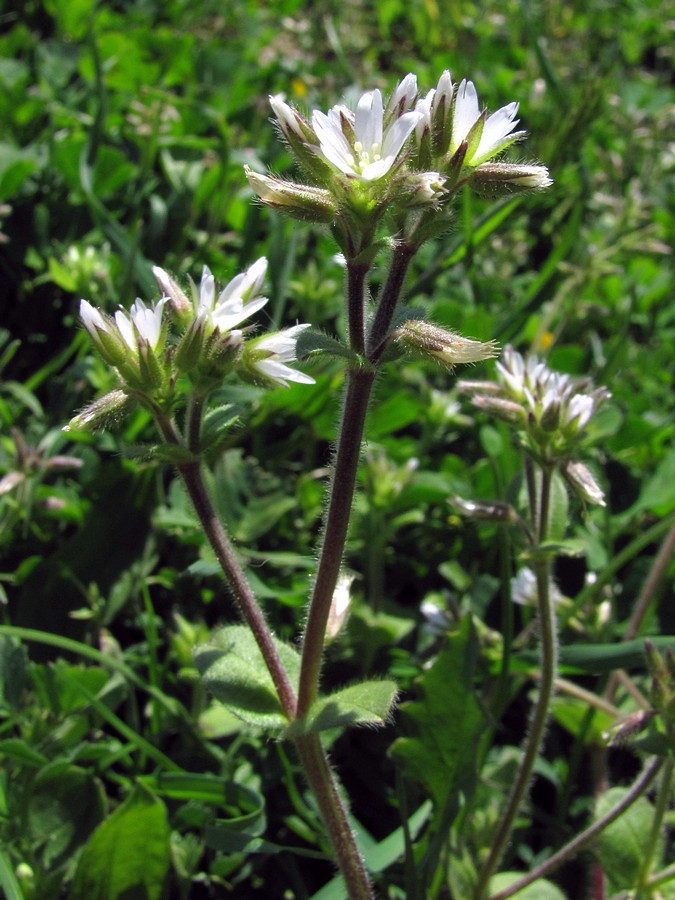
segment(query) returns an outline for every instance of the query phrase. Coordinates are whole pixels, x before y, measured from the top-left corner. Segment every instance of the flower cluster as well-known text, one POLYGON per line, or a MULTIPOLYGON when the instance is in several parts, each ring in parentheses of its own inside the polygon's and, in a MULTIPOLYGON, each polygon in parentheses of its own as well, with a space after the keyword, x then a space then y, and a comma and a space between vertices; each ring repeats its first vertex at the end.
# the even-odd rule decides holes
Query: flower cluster
POLYGON ((365 91, 352 108, 342 103, 331 107, 327 113, 314 109, 308 119, 278 96, 269 98, 279 131, 312 185, 296 184, 246 170, 250 184, 261 200, 296 217, 323 222, 335 220, 347 209, 375 214, 388 204, 408 209, 423 205, 438 206, 460 185, 468 182, 478 189, 493 193, 546 187, 552 182, 544 166, 488 162, 526 134, 516 130, 518 105, 513 101, 490 115, 480 108, 474 83, 465 79, 455 86, 448 71, 443 72, 436 86, 421 97, 415 75, 407 74, 397 86, 385 106, 380 90, 365 91))
POLYGON ((236 327, 264 307, 268 299, 261 294, 268 260, 261 258, 219 291, 211 271, 204 266, 199 287, 192 283, 190 298, 166 271, 156 266, 153 271, 163 296, 149 307, 138 298, 127 311, 120 309, 111 317, 83 299, 80 305, 80 317, 87 332, 103 359, 117 371, 121 387, 97 401, 68 424, 71 430, 96 427, 113 418, 134 399, 154 409, 170 408, 176 399, 175 393, 179 376, 186 375, 196 393, 203 396, 221 385, 225 376, 234 370, 242 379, 266 386, 280 385, 287 386, 289 382, 314 383, 311 377, 286 364, 295 360, 296 338, 308 325, 298 325, 273 334, 248 338, 249 329, 236 327), (165 313, 171 311, 171 321, 165 313))
POLYGON ((576 380, 567 375, 553 371, 535 356, 525 358, 508 345, 497 365, 498 382, 459 382, 459 389, 471 393, 474 406, 516 425, 524 445, 534 458, 546 466, 559 465, 563 474, 578 495, 588 502, 604 505, 604 496, 588 468, 573 456, 580 437, 601 404, 611 396, 606 387, 592 388, 588 380, 576 380))

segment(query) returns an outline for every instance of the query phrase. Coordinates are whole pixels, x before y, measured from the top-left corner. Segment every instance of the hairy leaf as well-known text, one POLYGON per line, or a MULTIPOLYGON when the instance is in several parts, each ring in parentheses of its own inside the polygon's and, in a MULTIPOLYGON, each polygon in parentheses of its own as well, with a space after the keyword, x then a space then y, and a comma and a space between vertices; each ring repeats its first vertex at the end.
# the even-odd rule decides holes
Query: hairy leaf
POLYGON ((314 703, 303 722, 296 722, 286 731, 289 736, 357 725, 374 726, 384 725, 391 715, 398 691, 397 685, 392 681, 365 681, 339 690, 328 696, 322 697, 314 703))
MULTIPOLYGON (((221 629, 209 643, 200 645, 195 649, 195 663, 208 689, 236 715, 249 724, 261 728, 275 730, 282 729, 288 722, 276 693, 273 681, 253 635, 247 627, 242 625, 232 625, 221 629)), ((281 642, 276 641, 276 647, 292 682, 296 682, 299 675, 300 658, 296 651, 281 642)))

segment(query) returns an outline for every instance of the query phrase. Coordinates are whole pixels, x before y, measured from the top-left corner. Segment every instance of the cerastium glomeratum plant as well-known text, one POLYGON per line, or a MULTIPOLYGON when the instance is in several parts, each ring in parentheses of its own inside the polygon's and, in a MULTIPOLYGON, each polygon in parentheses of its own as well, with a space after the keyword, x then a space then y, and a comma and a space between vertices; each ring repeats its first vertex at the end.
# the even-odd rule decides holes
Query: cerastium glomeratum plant
MULTIPOLYGON (((413 73, 402 79, 386 103, 378 89, 364 92, 353 107, 342 104, 306 115, 277 96, 269 98, 276 126, 303 174, 296 183, 245 168, 249 184, 262 203, 290 217, 329 227, 345 263, 346 337, 342 339, 313 331, 310 324, 294 324, 273 334, 259 334, 247 321, 265 305, 266 259, 260 259, 221 288, 205 266, 199 283, 182 288, 166 270, 153 268, 161 296, 148 306, 141 300, 111 317, 82 299, 79 315, 96 349, 118 375, 119 386, 74 417, 69 429, 104 428, 138 404, 152 415, 161 438, 156 453, 176 465, 246 624, 223 628, 209 644, 196 648, 197 665, 209 689, 246 721, 293 742, 319 806, 350 899, 373 897, 371 882, 351 828, 343 796, 321 740, 323 731, 355 725, 379 726, 392 717, 398 688, 393 681, 367 681, 323 696, 320 681, 326 640, 337 635, 349 601, 349 579, 341 570, 367 416, 374 384, 391 361, 407 356, 429 360, 451 372, 457 364, 481 362, 497 355, 496 343, 477 341, 427 321, 404 301, 403 290, 409 265, 423 244, 449 230, 457 197, 464 187, 492 197, 545 188, 552 183, 545 166, 499 161, 496 157, 525 134, 516 130, 518 103, 511 103, 491 115, 481 109, 472 81, 454 83, 446 70, 434 88, 421 95, 413 73), (344 392, 318 560, 309 593, 300 651, 275 639, 206 488, 203 463, 229 438, 237 417, 226 390, 239 379, 273 389, 295 381, 312 390, 313 379, 293 363, 332 354, 345 365, 344 392), (371 298, 370 276, 375 262, 387 256, 387 272, 375 297, 371 298)), ((539 753, 556 676, 555 608, 550 561, 555 548, 549 529, 552 484, 560 476, 585 503, 604 503, 603 493, 589 469, 576 457, 580 435, 608 393, 551 371, 542 361, 524 358, 508 347, 498 367, 499 382, 464 382, 477 407, 513 425, 524 450, 529 517, 521 517, 510 505, 457 501, 465 515, 496 519, 521 527, 529 547, 527 563, 538 608, 541 638, 541 679, 524 756, 513 791, 476 884, 476 897, 484 896, 507 843, 539 753)))

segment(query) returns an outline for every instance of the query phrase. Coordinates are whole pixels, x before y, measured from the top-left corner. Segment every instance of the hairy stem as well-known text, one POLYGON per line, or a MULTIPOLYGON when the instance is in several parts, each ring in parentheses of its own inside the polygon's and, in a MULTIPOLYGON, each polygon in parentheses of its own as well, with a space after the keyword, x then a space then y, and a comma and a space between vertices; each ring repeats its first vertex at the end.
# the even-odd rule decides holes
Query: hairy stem
POLYGON ((374 896, 370 884, 369 878, 359 851, 340 796, 337 782, 329 765, 318 734, 307 734, 296 738, 295 742, 301 759, 306 776, 319 805, 350 900, 373 900, 374 896))
MULTIPOLYGON (((252 591, 226 532, 217 514, 205 485, 199 460, 195 459, 188 462, 178 463, 177 468, 182 478, 204 531, 214 551, 233 593, 235 600, 259 647, 275 686, 284 713, 291 720, 295 717, 296 705, 295 694, 284 666, 279 656, 263 612, 252 591)), ((156 421, 165 441, 184 448, 184 442, 174 423, 162 415, 156 415, 156 421)), ((199 422, 200 412, 196 411, 192 419, 199 422)))
POLYGON ((327 623, 333 596, 340 571, 351 511, 361 447, 370 395, 375 376, 374 372, 356 368, 348 370, 345 399, 333 472, 322 546, 304 635, 297 712, 298 717, 304 716, 317 698, 319 678, 327 623))
MULTIPOLYGON (((489 881, 501 860, 511 835, 514 822, 528 789, 536 761, 543 742, 550 704, 554 692, 557 666, 556 617, 550 589, 550 558, 546 553, 535 558, 534 566, 537 588, 540 635, 541 673, 538 697, 532 715, 523 757, 515 783, 493 839, 489 855, 482 869, 474 895, 477 900, 482 900, 488 890, 489 881)), ((541 544, 546 540, 552 471, 546 468, 542 474, 538 513, 539 519, 535 529, 541 544)))
POLYGON ((499 893, 490 896, 490 900, 506 900, 538 879, 546 876, 575 855, 590 843, 594 838, 619 817, 641 796, 645 793, 657 776, 664 763, 663 759, 653 758, 631 788, 619 803, 603 816, 531 872, 499 893))
POLYGON ((355 262, 351 260, 347 260, 347 304, 349 339, 351 349, 359 355, 363 355, 365 350, 365 301, 366 279, 370 266, 366 263, 355 262))
POLYGON ((374 362, 379 359, 383 350, 399 300, 407 271, 411 260, 417 249, 414 245, 402 244, 396 247, 393 253, 386 281, 382 288, 381 297, 369 332, 367 344, 367 354, 369 359, 374 362))
POLYGON ((216 512, 205 486, 199 461, 178 464, 178 469, 183 479, 205 533, 214 551, 244 618, 252 632, 270 673, 285 715, 290 719, 294 719, 296 707, 295 694, 284 666, 279 656, 263 612, 252 591, 226 532, 216 512))

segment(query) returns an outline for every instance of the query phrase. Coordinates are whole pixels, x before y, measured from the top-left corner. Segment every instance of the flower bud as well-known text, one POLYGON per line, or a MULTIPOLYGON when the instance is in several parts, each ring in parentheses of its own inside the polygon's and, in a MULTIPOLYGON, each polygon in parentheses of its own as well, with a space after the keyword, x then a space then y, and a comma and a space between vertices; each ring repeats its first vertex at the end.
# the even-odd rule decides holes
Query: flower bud
POLYGON ((410 320, 393 332, 393 338, 406 349, 421 357, 434 359, 450 368, 459 363, 470 363, 492 358, 497 354, 496 341, 482 342, 470 339, 436 325, 419 320, 410 320))
POLYGON ((351 586, 354 579, 353 575, 340 574, 333 595, 329 612, 326 630, 326 640, 330 642, 336 638, 341 630, 347 617, 351 603, 351 586))
POLYGON ((471 175, 470 184, 477 192, 490 197, 500 196, 520 191, 542 189, 550 186, 553 182, 546 167, 538 165, 499 163, 484 163, 475 168, 471 175))
POLYGON ((90 431, 108 427, 120 419, 133 405, 133 401, 123 390, 114 390, 93 402, 72 419, 62 430, 65 432, 90 431))
POLYGON ((164 270, 157 266, 153 266, 152 272, 163 295, 167 297, 169 301, 169 307, 180 323, 184 323, 192 318, 193 312, 193 305, 191 301, 172 277, 164 270))
POLYGON ((524 424, 527 418, 527 414, 523 407, 513 401, 504 398, 492 396, 484 394, 476 394, 471 398, 474 406, 507 422, 514 424, 520 425, 524 424))
POLYGON ((320 188, 293 183, 254 172, 245 166, 245 174, 253 190, 263 203, 300 220, 316 223, 329 223, 335 219, 337 207, 329 191, 320 188))
POLYGON ((581 500, 604 507, 606 504, 604 494, 593 475, 586 465, 576 460, 566 460, 562 465, 561 470, 563 475, 570 486, 581 500))
POLYGON ((311 124, 295 109, 291 107, 279 96, 270 96, 269 101, 276 118, 276 123, 298 164, 319 181, 323 184, 330 176, 330 169, 326 162, 318 156, 316 152, 319 142, 315 131, 311 124))
POLYGON ((407 198, 402 205, 408 208, 431 206, 436 205, 443 194, 443 189, 446 179, 438 173, 430 171, 431 172, 416 172, 408 174, 401 182, 401 187, 408 192, 407 198))
POLYGON ((476 521, 487 521, 510 524, 518 522, 519 517, 515 509, 508 503, 497 501, 465 500, 456 495, 452 500, 453 505, 458 509, 460 514, 466 518, 476 521))

